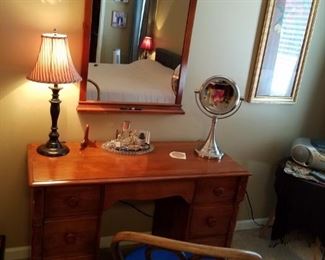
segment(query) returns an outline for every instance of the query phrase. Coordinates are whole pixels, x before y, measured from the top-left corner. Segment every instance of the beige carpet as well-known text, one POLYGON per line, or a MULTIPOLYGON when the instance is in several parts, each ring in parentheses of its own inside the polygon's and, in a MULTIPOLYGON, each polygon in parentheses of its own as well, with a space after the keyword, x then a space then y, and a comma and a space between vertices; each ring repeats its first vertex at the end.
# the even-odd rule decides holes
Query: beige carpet
POLYGON ((237 231, 234 235, 232 247, 244 249, 254 251, 258 253, 266 260, 320 260, 321 256, 319 248, 314 244, 310 245, 306 239, 302 236, 293 236, 289 238, 287 244, 279 244, 273 248, 269 246, 270 244, 269 234, 267 234, 265 238, 260 238, 258 228, 253 230, 237 231))

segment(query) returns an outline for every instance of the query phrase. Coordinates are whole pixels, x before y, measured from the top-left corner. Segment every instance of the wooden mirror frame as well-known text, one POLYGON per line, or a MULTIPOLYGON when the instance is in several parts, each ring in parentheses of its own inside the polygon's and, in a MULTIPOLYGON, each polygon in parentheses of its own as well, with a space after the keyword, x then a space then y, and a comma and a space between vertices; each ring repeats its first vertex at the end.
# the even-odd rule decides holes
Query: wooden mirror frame
POLYGON ((188 57, 191 38, 194 19, 197 0, 189 0, 189 5, 186 25, 182 53, 181 69, 180 74, 178 92, 175 100, 175 104, 168 104, 136 103, 114 103, 86 100, 89 56, 90 42, 90 37, 92 18, 92 0, 85 0, 84 22, 83 43, 82 65, 81 70, 81 75, 83 79, 80 85, 80 91, 79 102, 77 108, 77 112, 120 112, 143 113, 179 114, 184 114, 181 103, 186 78, 187 70, 188 57))
MULTIPOLYGON (((311 5, 302 44, 296 65, 296 69, 293 71, 292 76, 293 78, 290 87, 290 96, 285 95, 281 96, 265 95, 258 95, 258 90, 263 68, 264 60, 266 54, 269 46, 267 45, 270 34, 274 12, 277 0, 271 0, 267 2, 266 10, 264 17, 264 22, 259 43, 257 55, 250 89, 248 90, 246 101, 254 103, 262 103, 285 104, 291 104, 296 102, 297 95, 299 86, 301 79, 304 63, 309 44, 314 23, 315 16, 319 0, 311 0, 311 5)), ((277 52, 275 55, 279 54, 277 52)))

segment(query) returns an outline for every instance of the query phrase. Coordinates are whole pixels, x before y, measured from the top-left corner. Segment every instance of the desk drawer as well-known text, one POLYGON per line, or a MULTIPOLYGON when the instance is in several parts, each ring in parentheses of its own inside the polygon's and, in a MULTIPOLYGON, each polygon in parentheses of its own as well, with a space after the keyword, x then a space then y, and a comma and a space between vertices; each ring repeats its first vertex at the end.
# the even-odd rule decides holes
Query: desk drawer
POLYGON ((92 214, 97 215, 100 205, 100 186, 79 186, 73 187, 50 187, 46 189, 46 193, 45 214, 46 217, 56 217, 77 215, 84 214, 92 214))
POLYGON ((224 205, 208 207, 194 207, 192 210, 192 217, 190 225, 190 237, 193 238, 206 236, 219 235, 225 235, 228 231, 229 227, 234 211, 232 206, 224 205))
POLYGON ((220 178, 211 178, 203 179, 197 182, 194 203, 212 203, 220 201, 232 201, 236 195, 238 183, 238 177, 222 177, 220 178))
POLYGON ((78 219, 74 219, 55 221, 49 221, 44 224, 43 247, 43 254, 45 258, 59 257, 67 259, 63 257, 75 257, 85 255, 95 255, 97 246, 97 218, 93 217, 78 219))

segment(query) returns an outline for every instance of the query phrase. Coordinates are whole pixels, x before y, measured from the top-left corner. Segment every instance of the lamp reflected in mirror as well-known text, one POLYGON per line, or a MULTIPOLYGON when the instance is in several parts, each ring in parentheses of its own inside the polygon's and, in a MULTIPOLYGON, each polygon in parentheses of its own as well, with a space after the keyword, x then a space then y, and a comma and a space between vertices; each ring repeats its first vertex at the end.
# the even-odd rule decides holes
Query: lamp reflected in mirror
POLYGON ((247 99, 250 102, 263 103, 294 103, 296 100, 306 55, 312 31, 318 0, 303 0, 299 1, 287 0, 272 0, 267 2, 263 28, 259 45, 251 87, 247 99))
POLYGON ((145 60, 146 59, 148 58, 148 53, 152 50, 153 46, 153 42, 152 37, 146 36, 145 37, 142 42, 140 46, 140 50, 141 48, 144 52, 143 56, 145 60))

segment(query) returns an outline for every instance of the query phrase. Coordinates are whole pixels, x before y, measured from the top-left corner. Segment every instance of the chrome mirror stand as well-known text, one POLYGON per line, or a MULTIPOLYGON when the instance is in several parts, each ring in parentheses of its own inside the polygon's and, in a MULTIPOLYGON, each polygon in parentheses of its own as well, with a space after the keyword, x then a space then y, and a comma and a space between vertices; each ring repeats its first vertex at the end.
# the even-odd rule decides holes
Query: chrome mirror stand
POLYGON ((221 160, 224 154, 225 153, 221 152, 216 142, 215 133, 215 129, 217 118, 218 117, 214 116, 212 118, 212 122, 208 136, 204 144, 203 144, 195 150, 199 157, 211 159, 216 159, 221 160))
POLYGON ((196 103, 200 110, 204 114, 212 119, 212 121, 208 136, 204 143, 194 150, 199 157, 210 159, 216 159, 221 160, 224 154, 219 148, 216 141, 216 136, 215 131, 217 119, 223 119, 231 116, 237 112, 241 105, 243 98, 240 98, 239 90, 235 82, 225 77, 217 76, 213 76, 205 81, 202 86, 200 90, 195 91, 195 97, 196 103))

